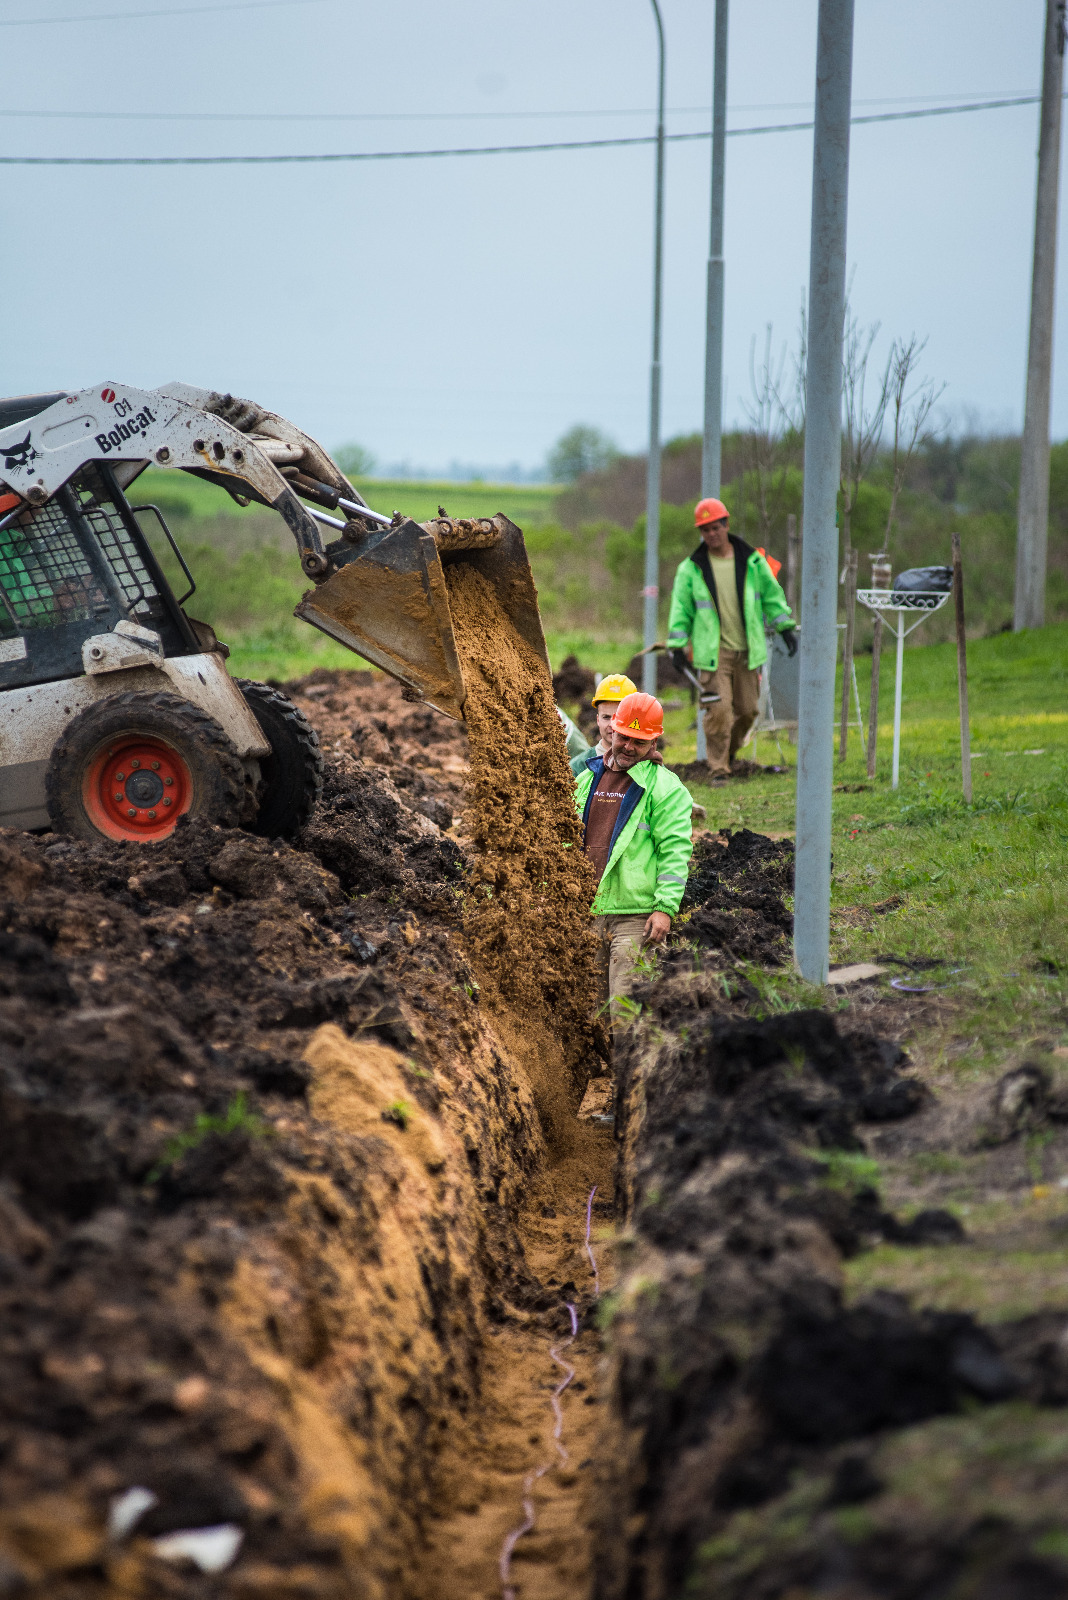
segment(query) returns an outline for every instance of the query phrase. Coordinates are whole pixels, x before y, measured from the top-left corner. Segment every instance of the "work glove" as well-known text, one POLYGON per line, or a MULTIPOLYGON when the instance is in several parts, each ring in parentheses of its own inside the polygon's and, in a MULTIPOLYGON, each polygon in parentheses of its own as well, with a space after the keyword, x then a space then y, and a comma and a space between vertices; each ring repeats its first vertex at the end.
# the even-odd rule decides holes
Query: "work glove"
POLYGON ((795 625, 781 631, 780 636, 787 650, 788 654, 791 658, 795 656, 798 650, 797 631, 795 625))
POLYGON ((670 653, 670 657, 672 664, 677 672, 681 675, 685 676, 690 669, 689 664, 685 652, 682 648, 675 648, 670 653))

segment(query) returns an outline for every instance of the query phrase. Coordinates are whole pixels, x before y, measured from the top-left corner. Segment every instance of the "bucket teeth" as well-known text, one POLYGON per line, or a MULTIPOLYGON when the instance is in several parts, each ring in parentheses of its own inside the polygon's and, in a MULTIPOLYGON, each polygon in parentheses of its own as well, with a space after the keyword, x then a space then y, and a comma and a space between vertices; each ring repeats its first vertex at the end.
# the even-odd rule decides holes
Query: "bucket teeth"
POLYGON ((503 531, 496 521, 487 518, 475 519, 452 519, 442 516, 425 524, 427 531, 431 533, 440 551, 447 552, 468 549, 487 548, 501 542, 503 531))

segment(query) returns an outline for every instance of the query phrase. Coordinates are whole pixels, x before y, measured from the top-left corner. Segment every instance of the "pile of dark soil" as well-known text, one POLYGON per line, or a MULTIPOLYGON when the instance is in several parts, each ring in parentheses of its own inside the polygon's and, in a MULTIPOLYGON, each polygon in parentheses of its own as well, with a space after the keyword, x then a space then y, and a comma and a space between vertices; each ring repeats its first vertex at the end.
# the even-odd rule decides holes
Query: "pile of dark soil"
POLYGON ((597 1600, 730 1596, 734 1600, 823 1593, 901 1600, 934 1596, 1064 1593, 1062 1565, 1055 1551, 1042 1558, 1012 1531, 1000 1542, 984 1533, 982 1516, 912 1501, 906 1526, 891 1533, 881 1523, 885 1442, 934 1418, 976 1414, 1009 1399, 1061 1406, 1068 1397, 1068 1365, 1054 1320, 984 1327, 968 1315, 915 1311, 900 1297, 880 1292, 849 1306, 842 1299, 840 1259, 884 1239, 955 1247, 964 1234, 952 1215, 930 1210, 905 1223, 883 1211, 864 1152, 864 1125, 906 1118, 929 1098, 898 1048, 861 1035, 844 1037, 830 1014, 811 1010, 755 1019, 742 1015, 744 996, 703 975, 675 976, 643 990, 644 1018, 628 1035, 617 1116, 618 1190, 633 1240, 612 1323, 609 1377, 611 1421, 601 1441, 597 1600), (1034 1562, 1039 1587, 1015 1590, 1006 1575, 1024 1554, 1034 1562), (849 1520, 837 1510, 864 1502, 866 1516, 849 1520))
MULTIPOLYGON (((785 766, 761 764, 744 758, 737 758, 731 762, 730 771, 731 780, 748 779, 756 776, 782 774, 788 770, 785 766)), ((684 783, 707 783, 711 780, 707 762, 694 762, 672 765, 671 770, 677 774, 684 783)))
POLYGON ((571 654, 565 658, 557 672, 552 675, 552 686, 554 698, 558 704, 571 704, 577 702, 581 705, 588 703, 596 686, 595 675, 592 670, 582 666, 575 655, 571 654))
POLYGON ((350 756, 369 766, 385 769, 405 803, 446 830, 462 810, 468 749, 465 725, 420 704, 406 701, 399 683, 368 671, 334 671, 320 669, 282 686, 316 725, 325 748, 340 757, 350 756))
POLYGON ((699 948, 705 961, 753 961, 765 966, 782 965, 788 958, 793 918, 784 901, 792 893, 794 848, 791 840, 774 840, 745 829, 721 835, 701 834, 697 839, 680 916, 673 931, 673 944, 699 948))
MULTIPOLYGON (((674 665, 669 655, 660 651, 656 657, 657 668, 656 679, 658 696, 668 689, 684 690, 689 693, 692 687, 687 679, 674 665)), ((625 670, 627 675, 640 686, 642 682, 644 657, 636 654, 629 662, 625 670)))
MULTIPOLYGON (((602 1027, 593 1020, 597 1005, 597 943, 588 913, 596 888, 595 874, 581 848, 581 825, 574 805, 574 786, 546 665, 516 631, 490 584, 472 567, 460 561, 446 568, 455 638, 467 690, 465 713, 470 749, 469 807, 465 818, 474 851, 466 883, 463 924, 467 944, 481 983, 525 1016, 570 1077, 575 1108, 581 1098, 594 1060, 608 1050, 602 1027)), ((560 1075, 544 1063, 539 1082, 544 1093, 560 1075)))
POLYGON ((336 1599, 397 1594, 433 1490, 438 1446, 477 1399, 486 1322, 509 1301, 536 1311, 543 1291, 529 1273, 513 1224, 543 1144, 528 1082, 487 1024, 459 934, 464 855, 378 768, 345 753, 329 761, 323 804, 299 849, 185 820, 162 845, 86 844, 49 835, 0 834, 0 1537, 0 1593, 52 1600, 113 1596, 336 1599), (238 1561, 217 1579, 165 1561, 150 1541, 169 1530, 235 1522, 244 1536, 238 1561), (132 1487, 148 1488, 159 1502, 126 1540, 105 1537, 108 1506, 132 1487))

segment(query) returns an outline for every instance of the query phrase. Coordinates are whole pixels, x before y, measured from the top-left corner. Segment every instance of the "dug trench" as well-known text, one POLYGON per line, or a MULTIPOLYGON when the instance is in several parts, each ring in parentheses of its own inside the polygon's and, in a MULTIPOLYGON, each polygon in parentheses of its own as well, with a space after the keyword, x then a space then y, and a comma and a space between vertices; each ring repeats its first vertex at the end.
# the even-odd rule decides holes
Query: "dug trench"
MULTIPOLYGON (((556 1462, 533 1487, 535 1528, 516 1543, 508 1578, 521 1600, 682 1595, 1042 1596, 1065 1592, 1057 1548, 1039 1545, 1065 1496, 1064 1357, 1052 1318, 989 1326, 879 1294, 846 1304, 842 1272, 882 1240, 959 1249, 959 1225, 936 1205, 905 1219, 867 1185, 863 1145, 907 1136, 938 1142, 944 1112, 900 1051, 923 1002, 768 1016, 759 978, 787 957, 790 845, 747 833, 699 839, 685 913, 669 954, 638 985, 641 1014, 624 1041, 615 1135, 574 1115, 607 1045, 596 1024, 586 878, 550 687, 478 585, 454 570, 450 596, 471 699, 466 729, 402 699, 396 687, 369 673, 316 673, 289 689, 317 723, 329 760, 322 806, 298 846, 187 824, 162 846, 90 846, 49 835, 0 834, 0 1593, 36 1600, 267 1600, 480 1600, 501 1594, 500 1558, 532 1470, 556 1462), (918 1505, 906 1489, 930 1428, 979 1430, 973 1477, 918 1505), (550 1403, 571 1306, 580 1334, 561 1354, 576 1373, 561 1401, 566 1464, 554 1452, 550 1403), (1004 1472, 1022 1405, 1040 1417, 1040 1466, 1004 1472), (208 1527, 231 1530, 205 1571, 174 1536, 208 1527), (992 1540, 985 1491, 999 1470, 1007 1534, 992 1540), (589 1208, 603 1294, 597 1302, 584 1232, 589 1208)), ((1058 1104, 1037 1068, 1000 1091, 1004 1139, 1058 1104)), ((928 1449, 934 1462, 960 1462, 943 1438, 928 1449)))
MULTIPOLYGON (((105 844, 5 833, 0 848, 0 1593, 36 1596, 383 1596, 496 1593, 497 1545, 520 1516, 521 1467, 553 1422, 539 1388, 569 1303, 584 1325, 572 1348, 576 1393, 592 1391, 592 1277, 574 1234, 595 1187, 600 1220, 611 1212, 610 1135, 578 1126, 573 1115, 606 1041, 596 1017, 588 877, 548 672, 515 635, 482 580, 453 568, 451 606, 470 691, 465 731, 366 673, 317 676, 295 688, 320 725, 329 759, 322 803, 297 848, 184 820, 163 845, 105 844), (458 1564, 452 1523, 473 1511, 479 1530, 458 1564), (481 1425, 496 1402, 502 1425, 481 1425)), ((545 1488, 568 1503, 528 1540, 524 1556, 586 1577, 578 1476, 545 1488)), ((590 1411, 582 1407, 569 1439, 591 1434, 590 1411)))

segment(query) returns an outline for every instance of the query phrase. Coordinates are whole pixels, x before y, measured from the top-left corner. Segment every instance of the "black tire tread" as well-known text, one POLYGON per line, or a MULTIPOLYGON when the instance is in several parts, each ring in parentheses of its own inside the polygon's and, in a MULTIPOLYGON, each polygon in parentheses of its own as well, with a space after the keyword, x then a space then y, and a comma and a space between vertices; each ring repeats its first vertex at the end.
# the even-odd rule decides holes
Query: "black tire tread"
POLYGON ((319 802, 323 786, 324 760, 318 735, 307 717, 281 690, 259 681, 234 679, 253 715, 275 726, 275 733, 261 721, 262 732, 272 746, 272 757, 261 764, 264 780, 258 816, 249 830, 266 837, 289 839, 296 837, 309 822, 319 802))
POLYGON ((152 735, 165 731, 151 726, 152 717, 177 723, 182 733, 209 752, 215 772, 215 792, 207 819, 223 827, 238 827, 246 799, 247 786, 244 766, 233 744, 219 723, 200 707, 176 693, 128 691, 93 702, 74 718, 53 747, 45 779, 47 808, 54 830, 89 839, 102 838, 81 811, 80 796, 71 796, 71 775, 82 752, 83 735, 88 728, 97 746, 108 735, 107 724, 112 722, 116 734, 146 718, 145 734, 152 735))

